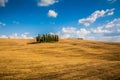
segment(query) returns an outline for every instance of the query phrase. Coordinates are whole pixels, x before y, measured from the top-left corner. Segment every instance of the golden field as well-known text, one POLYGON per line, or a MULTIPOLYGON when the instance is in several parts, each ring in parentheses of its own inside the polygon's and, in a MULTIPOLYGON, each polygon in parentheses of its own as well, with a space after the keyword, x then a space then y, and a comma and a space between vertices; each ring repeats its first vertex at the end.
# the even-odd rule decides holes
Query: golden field
POLYGON ((0 80, 120 80, 120 43, 107 42, 101 42, 84 40, 66 39, 62 39, 58 42, 52 43, 42 43, 36 44, 35 42, 34 44, 35 40, 10 39, 0 39, 0 80))

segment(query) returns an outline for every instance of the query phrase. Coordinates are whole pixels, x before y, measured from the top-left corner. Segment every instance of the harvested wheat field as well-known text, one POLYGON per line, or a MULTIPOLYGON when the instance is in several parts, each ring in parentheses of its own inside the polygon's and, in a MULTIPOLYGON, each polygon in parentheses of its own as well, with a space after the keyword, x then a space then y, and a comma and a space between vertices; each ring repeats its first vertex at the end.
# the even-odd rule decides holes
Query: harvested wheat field
POLYGON ((52 43, 41 43, 37 44, 33 42, 35 42, 35 40, 30 40, 4 39, 0 39, 0 80, 120 80, 120 43, 106 42, 89 41, 85 40, 64 39, 62 39, 58 42, 52 43))

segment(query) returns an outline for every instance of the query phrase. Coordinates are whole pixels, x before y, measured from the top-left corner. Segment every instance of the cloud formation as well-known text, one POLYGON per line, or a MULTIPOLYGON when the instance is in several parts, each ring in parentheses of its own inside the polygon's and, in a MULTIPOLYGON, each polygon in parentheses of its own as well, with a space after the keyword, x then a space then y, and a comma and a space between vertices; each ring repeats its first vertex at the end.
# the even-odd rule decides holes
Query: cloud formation
POLYGON ((9 1, 7 0, 0 0, 0 7, 5 7, 5 4, 9 1))
POLYGON ((120 25, 119 21, 120 23, 120 18, 117 18, 103 25, 97 27, 93 29, 91 29, 91 34, 92 32, 91 36, 94 36, 93 39, 94 40, 109 41, 120 41, 120 25))
POLYGON ((107 22, 106 24, 99 26, 94 27, 96 28, 87 28, 89 29, 84 28, 70 27, 63 27, 60 31, 56 33, 51 33, 54 34, 58 34, 60 38, 81 38, 89 40, 93 40, 104 41, 108 41, 119 42, 120 40, 120 25, 119 21, 120 23, 120 18, 116 18, 116 19, 111 20, 113 21, 107 22))
POLYGON ((18 33, 13 33, 13 34, 8 36, 6 35, 1 35, 0 38, 4 38, 17 39, 33 39, 33 37, 28 37, 28 34, 30 33, 26 32, 20 35, 16 34, 18 33))
POLYGON ((92 32, 95 33, 111 33, 111 31, 106 29, 103 28, 105 27, 100 27, 102 26, 98 27, 94 29, 92 29, 92 32))
POLYGON ((74 27, 63 27, 62 30, 57 33, 60 37, 61 38, 85 38, 87 34, 89 34, 91 32, 83 28, 78 29, 74 27))
POLYGON ((22 34, 21 33, 21 38, 24 39, 32 39, 32 37, 28 37, 28 34, 30 33, 26 32, 22 34))
POLYGON ((49 6, 54 4, 58 2, 58 0, 39 0, 38 5, 39 6, 49 6))
POLYGON ((48 12, 48 16, 51 17, 56 18, 58 15, 58 13, 53 10, 49 10, 48 12))
POLYGON ((96 11, 86 18, 79 19, 78 23, 79 21, 79 24, 83 24, 85 26, 89 26, 90 24, 95 22, 98 18, 106 16, 110 16, 114 14, 114 10, 116 9, 112 8, 114 9, 101 10, 102 11, 98 10, 96 11))
POLYGON ((5 35, 1 35, 0 38, 7 38, 9 37, 5 35))
POLYGON ((105 26, 104 24, 105 28, 119 28, 120 30, 120 18, 117 18, 115 19, 110 22, 108 22, 105 26))
POLYGON ((101 26, 96 27, 98 28, 91 29, 93 33, 105 33, 103 34, 108 33, 106 34, 114 33, 112 34, 117 33, 118 33, 120 29, 120 25, 119 21, 120 23, 120 18, 117 18, 101 26))

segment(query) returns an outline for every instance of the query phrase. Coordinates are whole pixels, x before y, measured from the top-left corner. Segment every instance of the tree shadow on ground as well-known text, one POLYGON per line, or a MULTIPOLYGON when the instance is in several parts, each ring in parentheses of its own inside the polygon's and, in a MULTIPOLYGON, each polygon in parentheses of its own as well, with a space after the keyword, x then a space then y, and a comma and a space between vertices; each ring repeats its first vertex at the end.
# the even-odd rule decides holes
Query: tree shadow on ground
POLYGON ((30 43, 26 43, 29 44, 38 44, 38 42, 28 42, 30 43))

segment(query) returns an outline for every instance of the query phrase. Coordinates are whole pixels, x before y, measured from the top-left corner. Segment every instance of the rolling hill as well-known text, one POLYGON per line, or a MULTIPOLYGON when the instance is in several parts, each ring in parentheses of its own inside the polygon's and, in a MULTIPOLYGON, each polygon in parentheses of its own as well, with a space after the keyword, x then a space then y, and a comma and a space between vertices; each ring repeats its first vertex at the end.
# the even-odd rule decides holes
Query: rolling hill
POLYGON ((84 40, 65 39, 61 39, 59 42, 51 43, 42 43, 36 44, 34 39, 29 40, 15 39, 0 39, 0 80, 120 80, 120 42, 103 42, 84 40))

